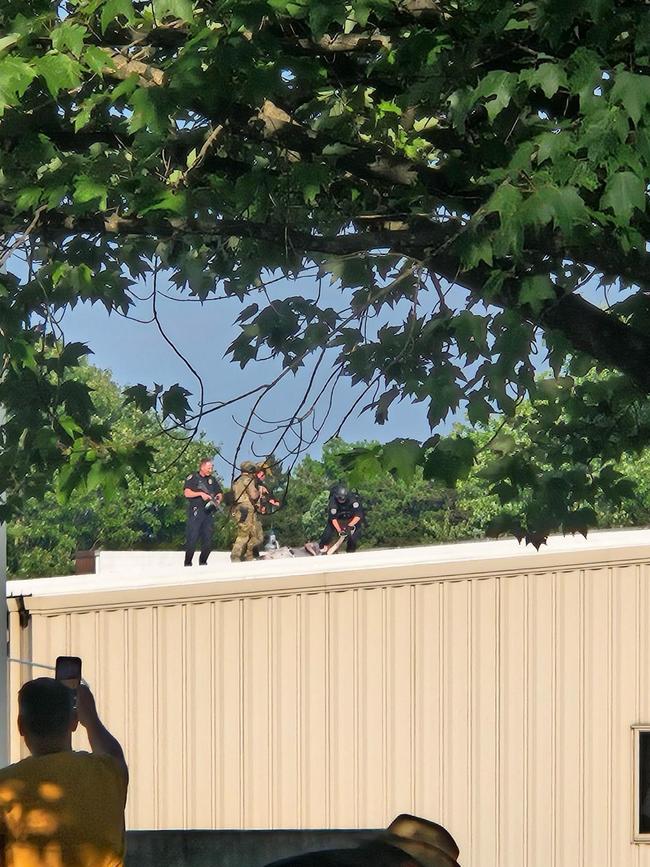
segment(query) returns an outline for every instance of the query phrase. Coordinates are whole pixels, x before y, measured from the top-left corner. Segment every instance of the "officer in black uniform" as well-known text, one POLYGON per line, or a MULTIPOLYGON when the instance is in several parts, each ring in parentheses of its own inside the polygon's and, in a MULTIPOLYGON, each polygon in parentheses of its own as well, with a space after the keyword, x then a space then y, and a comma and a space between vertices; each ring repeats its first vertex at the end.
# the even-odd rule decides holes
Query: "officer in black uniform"
POLYGON ((328 506, 328 519, 327 524, 319 543, 321 553, 326 553, 330 545, 341 535, 347 535, 346 552, 355 552, 362 530, 361 525, 365 517, 363 507, 358 494, 349 490, 345 484, 337 483, 330 491, 328 506))
POLYGON ((187 501, 188 513, 186 531, 185 560, 184 565, 191 566, 194 553, 198 542, 200 541, 200 548, 199 565, 206 565, 211 548, 214 528, 214 514, 223 499, 221 486, 213 474, 213 462, 208 458, 203 458, 200 463, 198 472, 193 473, 186 478, 183 492, 187 501))

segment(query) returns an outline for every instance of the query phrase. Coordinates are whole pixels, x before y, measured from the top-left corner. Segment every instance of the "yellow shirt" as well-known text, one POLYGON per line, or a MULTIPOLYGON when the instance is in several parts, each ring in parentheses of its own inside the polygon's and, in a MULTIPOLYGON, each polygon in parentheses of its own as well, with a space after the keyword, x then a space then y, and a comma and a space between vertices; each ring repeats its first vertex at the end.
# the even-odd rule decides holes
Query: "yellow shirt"
POLYGON ((124 809, 126 801, 127 781, 121 768, 112 757, 71 751, 27 758, 0 771, 0 830, 5 834, 5 858, 7 867, 122 867, 125 849, 124 809))

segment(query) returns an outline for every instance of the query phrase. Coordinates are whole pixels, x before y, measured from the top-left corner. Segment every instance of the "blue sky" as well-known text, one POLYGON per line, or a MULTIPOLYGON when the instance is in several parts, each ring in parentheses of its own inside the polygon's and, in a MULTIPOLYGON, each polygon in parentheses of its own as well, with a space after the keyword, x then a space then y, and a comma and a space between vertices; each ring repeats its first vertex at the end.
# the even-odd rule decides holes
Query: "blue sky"
MULTIPOLYGON (((203 380, 207 401, 228 400, 274 378, 282 368, 274 361, 251 362, 245 369, 223 357, 228 345, 240 331, 234 321, 251 299, 243 303, 235 299, 209 300, 203 304, 186 298, 182 301, 160 296, 158 303, 159 319, 167 336, 180 349, 203 380)), ((122 386, 138 383, 170 385, 178 381, 196 396, 198 385, 197 380, 160 334, 155 323, 144 324, 114 313, 109 316, 101 305, 80 304, 65 314, 62 324, 67 341, 80 340, 89 344, 94 353, 90 360, 97 366, 110 370, 116 382, 122 386)), ((309 370, 295 377, 291 373, 277 385, 260 409, 261 419, 254 421, 255 432, 245 435, 239 459, 267 454, 276 443, 278 435, 269 422, 281 419, 292 412, 306 384, 309 370)), ((389 422, 382 426, 377 425, 371 412, 360 415, 354 410, 341 431, 346 440, 378 439, 383 441, 399 437, 426 438, 430 433, 426 417, 426 404, 394 403, 389 422)), ((232 460, 242 433, 242 426, 252 405, 251 399, 205 415, 200 427, 209 439, 220 445, 227 460, 232 460)), ((318 439, 307 451, 317 457, 324 440, 334 432, 344 416, 359 397, 360 389, 353 390, 348 380, 340 380, 329 420, 318 439)), ((316 283, 309 277, 281 285, 282 294, 315 295, 316 283)), ((131 312, 132 317, 147 321, 151 316, 151 301, 138 302, 131 312)), ((224 460, 217 468, 225 476, 229 470, 224 460)), ((313 436, 308 423, 304 429, 305 438, 313 436)), ((296 439, 289 437, 289 448, 295 447, 296 439)))

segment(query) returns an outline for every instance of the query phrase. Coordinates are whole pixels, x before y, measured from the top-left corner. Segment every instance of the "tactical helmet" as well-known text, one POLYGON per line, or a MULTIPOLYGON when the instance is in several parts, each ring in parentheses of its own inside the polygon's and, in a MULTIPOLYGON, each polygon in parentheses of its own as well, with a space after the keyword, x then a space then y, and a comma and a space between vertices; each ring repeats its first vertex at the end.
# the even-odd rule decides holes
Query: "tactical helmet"
POLYGON ((253 461, 248 460, 241 462, 240 468, 243 473, 247 473, 254 474, 257 472, 257 465, 253 461))
POLYGON ((347 499, 349 494, 348 488, 343 484, 339 483, 332 488, 332 494, 336 501, 340 504, 344 503, 347 499))

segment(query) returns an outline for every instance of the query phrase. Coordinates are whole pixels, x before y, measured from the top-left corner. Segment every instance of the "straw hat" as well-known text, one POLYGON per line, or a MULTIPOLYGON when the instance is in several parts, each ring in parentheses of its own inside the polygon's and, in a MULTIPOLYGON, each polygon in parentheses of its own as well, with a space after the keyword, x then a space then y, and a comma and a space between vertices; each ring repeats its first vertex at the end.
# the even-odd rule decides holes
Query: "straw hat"
POLYGON ((415 816, 407 814, 402 814, 395 818, 386 831, 380 838, 382 842, 400 849, 418 862, 423 867, 459 867, 457 860, 459 853, 458 847, 453 838, 445 828, 431 821, 415 816))

